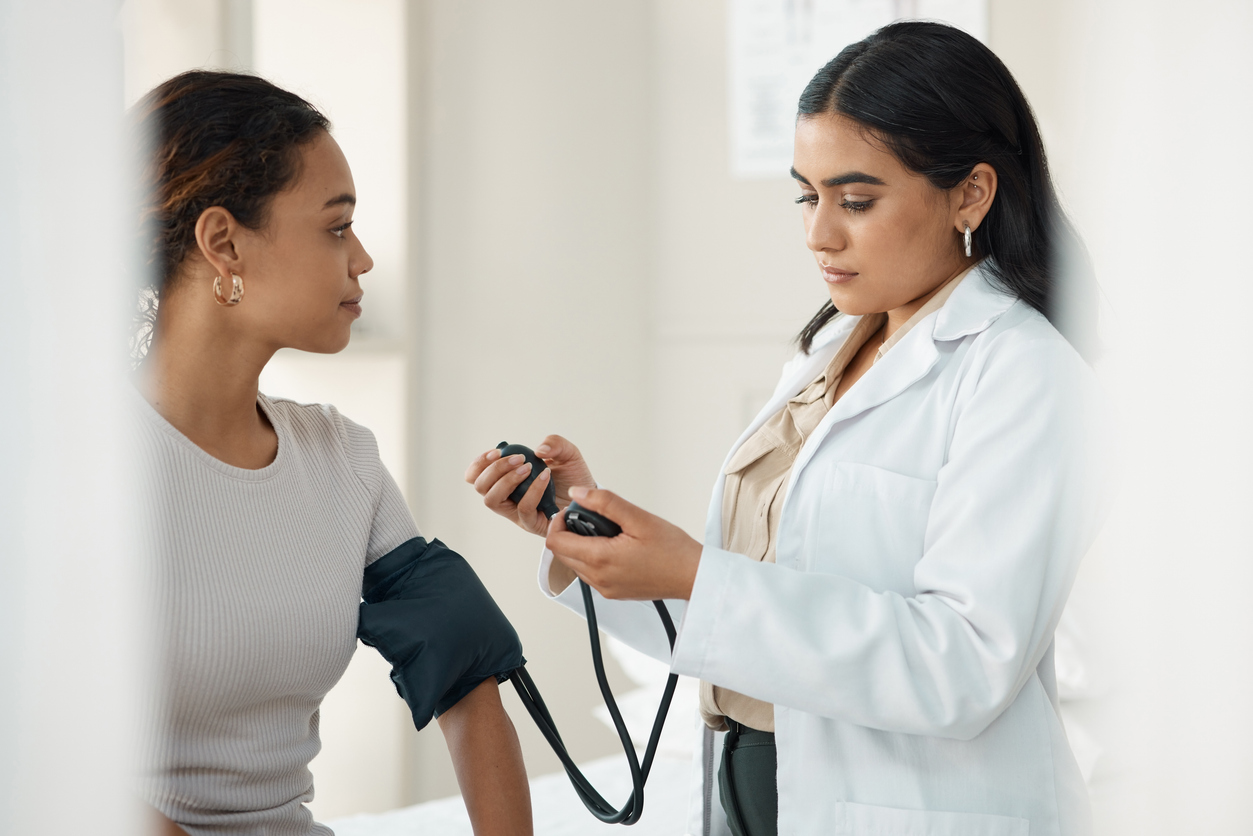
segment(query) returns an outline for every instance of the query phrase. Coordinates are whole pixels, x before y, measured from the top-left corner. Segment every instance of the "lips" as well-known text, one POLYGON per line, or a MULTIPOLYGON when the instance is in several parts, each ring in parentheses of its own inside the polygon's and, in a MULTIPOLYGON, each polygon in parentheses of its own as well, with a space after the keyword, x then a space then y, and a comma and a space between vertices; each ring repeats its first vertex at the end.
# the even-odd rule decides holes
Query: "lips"
POLYGON ((340 303, 340 307, 345 309, 354 315, 354 318, 361 316, 362 310, 360 303, 364 294, 360 294, 350 299, 344 301, 340 303))
POLYGON ((854 271, 849 271, 822 264, 821 269, 825 281, 832 284, 841 284, 850 281, 859 274, 854 271))

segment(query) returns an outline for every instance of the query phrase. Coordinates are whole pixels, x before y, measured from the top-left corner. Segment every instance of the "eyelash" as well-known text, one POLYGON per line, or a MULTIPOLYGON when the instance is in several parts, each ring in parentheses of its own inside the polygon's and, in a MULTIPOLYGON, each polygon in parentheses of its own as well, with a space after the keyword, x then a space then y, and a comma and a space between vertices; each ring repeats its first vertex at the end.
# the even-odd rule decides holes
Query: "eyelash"
MULTIPOLYGON (((868 209, 873 201, 844 201, 839 205, 843 209, 847 209, 852 214, 860 214, 868 209)), ((796 203, 807 203, 817 207, 818 199, 817 194, 804 194, 796 199, 796 203)))
POLYGON ((351 221, 333 229, 332 232, 337 237, 342 239, 344 237, 344 233, 351 227, 353 222, 351 221))
MULTIPOLYGON (((843 201, 838 205, 853 214, 857 214, 865 212, 871 205, 872 201, 843 201)), ((795 199, 795 203, 816 205, 818 199, 818 195, 802 195, 795 199)))

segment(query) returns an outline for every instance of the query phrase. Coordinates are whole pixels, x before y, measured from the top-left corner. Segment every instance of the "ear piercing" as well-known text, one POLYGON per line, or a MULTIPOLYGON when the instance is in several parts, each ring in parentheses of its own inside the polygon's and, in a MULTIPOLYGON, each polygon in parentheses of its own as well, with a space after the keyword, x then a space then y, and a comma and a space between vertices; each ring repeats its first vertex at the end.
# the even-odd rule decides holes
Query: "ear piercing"
POLYGON ((213 291, 216 302, 220 305, 225 306, 235 306, 242 300, 244 293, 244 287, 242 277, 232 271, 231 275, 232 288, 229 298, 224 298, 222 290, 222 276, 215 277, 213 284, 213 291))

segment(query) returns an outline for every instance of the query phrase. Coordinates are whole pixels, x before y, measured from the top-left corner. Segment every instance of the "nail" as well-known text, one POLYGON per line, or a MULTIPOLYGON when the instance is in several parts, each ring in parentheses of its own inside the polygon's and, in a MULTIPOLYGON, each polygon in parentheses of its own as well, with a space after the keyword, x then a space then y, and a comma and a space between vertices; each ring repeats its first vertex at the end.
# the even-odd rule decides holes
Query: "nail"
POLYGON ((493 461, 498 458, 499 458, 501 454, 499 449, 492 449, 486 453, 485 460, 489 461, 493 461))
POLYGON ((546 444, 542 444, 534 451, 541 456, 545 456, 552 452, 552 448, 546 444))
POLYGON ((531 466, 528 462, 515 470, 519 474, 524 474, 530 470, 531 466))
POLYGON ((513 465, 517 465, 523 463, 525 460, 525 456, 521 454, 516 454, 509 457, 509 463, 513 465))
POLYGON ((546 468, 537 477, 538 481, 545 481, 549 479, 551 473, 551 469, 546 468))
POLYGON ((589 489, 579 486, 574 486, 569 489, 570 496, 576 500, 583 499, 587 494, 589 489))

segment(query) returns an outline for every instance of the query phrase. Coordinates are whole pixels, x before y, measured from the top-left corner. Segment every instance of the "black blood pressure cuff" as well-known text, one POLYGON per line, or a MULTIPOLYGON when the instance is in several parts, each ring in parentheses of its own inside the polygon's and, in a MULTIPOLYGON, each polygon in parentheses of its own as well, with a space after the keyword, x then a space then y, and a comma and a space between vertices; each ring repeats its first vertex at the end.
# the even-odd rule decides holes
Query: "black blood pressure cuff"
POLYGON ((375 561, 365 569, 359 617, 358 639, 377 649, 392 666, 391 678, 406 703, 419 730, 492 676, 502 683, 512 671, 525 663, 518 635, 465 559, 439 541, 416 537, 375 561))

